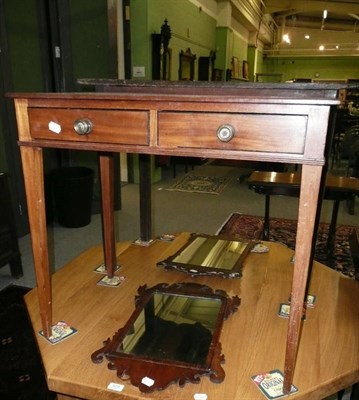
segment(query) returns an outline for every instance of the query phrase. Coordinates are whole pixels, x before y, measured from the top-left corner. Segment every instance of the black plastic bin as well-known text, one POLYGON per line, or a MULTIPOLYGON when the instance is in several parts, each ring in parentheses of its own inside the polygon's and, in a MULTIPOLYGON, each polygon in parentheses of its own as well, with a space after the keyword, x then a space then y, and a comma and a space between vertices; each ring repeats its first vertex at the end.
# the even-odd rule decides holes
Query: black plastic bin
POLYGON ((94 171, 86 167, 63 167, 53 171, 52 176, 52 183, 54 206, 55 214, 60 225, 70 228, 76 228, 88 225, 91 221, 92 204, 94 180, 94 171))

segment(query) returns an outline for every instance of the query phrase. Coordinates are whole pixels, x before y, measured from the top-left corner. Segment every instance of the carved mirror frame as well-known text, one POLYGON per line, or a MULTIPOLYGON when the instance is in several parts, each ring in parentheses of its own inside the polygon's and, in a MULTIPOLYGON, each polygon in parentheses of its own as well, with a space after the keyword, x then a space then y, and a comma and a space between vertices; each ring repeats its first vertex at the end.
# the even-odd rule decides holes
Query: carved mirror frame
MULTIPOLYGON (((172 383, 177 382, 181 388, 188 382, 199 383, 202 376, 208 376, 212 382, 219 383, 225 379, 225 373, 221 365, 224 361, 224 357, 221 353, 221 346, 219 339, 223 323, 229 316, 237 310, 240 304, 240 300, 236 295, 231 298, 222 290, 214 290, 207 286, 194 283, 178 283, 170 285, 162 283, 148 289, 146 285, 139 287, 137 296, 135 298, 135 310, 125 325, 116 332, 112 339, 108 339, 104 342, 104 346, 92 354, 91 358, 94 363, 101 363, 105 357, 108 361, 108 369, 117 371, 117 376, 124 380, 128 380, 142 392, 149 393, 155 390, 163 390, 172 383), (211 302, 215 305, 216 314, 208 312, 208 318, 213 328, 205 346, 205 351, 201 356, 201 362, 187 362, 163 355, 169 345, 175 348, 175 353, 182 349, 179 345, 180 341, 174 340, 167 332, 158 338, 156 344, 152 344, 152 340, 155 335, 151 329, 147 335, 148 326, 152 329, 154 315, 158 319, 157 308, 163 308, 163 299, 159 306, 155 301, 155 295, 163 296, 166 301, 188 302, 202 300, 210 304, 209 311, 213 310, 211 302), (145 336, 150 338, 155 354, 136 354, 134 350, 138 344, 147 352, 148 342, 141 341, 145 336), (133 341, 134 334, 139 336, 133 341), (145 321, 141 326, 138 321, 145 321), (132 344, 127 348, 130 339, 132 344)), ((172 325, 173 332, 180 331, 184 324, 188 334, 196 331, 201 339, 206 329, 205 322, 196 320, 191 323, 183 323, 172 325)), ((206 317, 206 313, 200 312, 202 320, 206 317)), ((192 342, 198 346, 197 340, 192 338, 192 342)), ((184 341, 187 346, 188 335, 184 341)), ((160 321, 169 322, 165 318, 160 321)))
POLYGON ((184 272, 192 276, 203 275, 209 276, 213 275, 225 278, 240 278, 242 275, 242 266, 244 260, 254 245, 253 241, 227 235, 218 235, 214 236, 203 234, 196 234, 192 233, 185 244, 174 254, 164 260, 157 263, 157 267, 162 267, 166 270, 172 270, 184 272))

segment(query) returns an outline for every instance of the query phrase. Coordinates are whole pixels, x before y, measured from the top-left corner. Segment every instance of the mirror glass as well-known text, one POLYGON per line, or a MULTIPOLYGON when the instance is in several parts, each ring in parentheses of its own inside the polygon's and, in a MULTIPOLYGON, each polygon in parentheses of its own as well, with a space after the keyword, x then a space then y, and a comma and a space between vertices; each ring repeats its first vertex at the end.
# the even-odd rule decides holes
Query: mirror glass
POLYGON ((228 277, 241 277, 241 268, 242 262, 254 244, 251 241, 234 238, 215 236, 193 234, 185 246, 180 249, 177 253, 165 260, 158 263, 158 266, 162 266, 168 269, 172 269, 181 270, 192 275, 201 275, 216 274, 228 277))
POLYGON ((232 270, 246 249, 248 242, 243 242, 231 240, 224 240, 213 237, 197 237, 184 249, 181 252, 178 256, 174 257, 173 262, 185 263, 189 264, 198 265, 211 268, 218 268, 228 270, 232 270))
POLYGON ((191 61, 189 60, 182 60, 181 67, 181 80, 192 80, 191 77, 191 61))
POLYGON ((193 81, 194 79, 194 74, 196 55, 191 53, 191 51, 189 47, 185 52, 181 51, 179 55, 179 80, 188 80, 193 81))
POLYGON ((139 356, 167 360, 171 360, 193 364, 205 365, 215 326, 221 306, 221 300, 171 295, 159 293, 155 293, 145 306, 126 335, 116 351, 139 356))

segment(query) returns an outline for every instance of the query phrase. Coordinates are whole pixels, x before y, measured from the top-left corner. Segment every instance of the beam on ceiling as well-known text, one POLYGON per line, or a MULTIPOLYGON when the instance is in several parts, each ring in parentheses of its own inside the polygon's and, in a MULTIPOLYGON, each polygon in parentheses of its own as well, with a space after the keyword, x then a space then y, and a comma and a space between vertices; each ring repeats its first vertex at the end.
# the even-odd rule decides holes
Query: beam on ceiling
POLYGON ((352 14, 359 15, 359 1, 331 1, 313 0, 309 1, 297 0, 266 0, 265 5, 264 12, 269 14, 287 12, 293 12, 294 9, 298 12, 313 12, 322 11, 326 8, 330 14, 330 12, 338 14, 352 14))

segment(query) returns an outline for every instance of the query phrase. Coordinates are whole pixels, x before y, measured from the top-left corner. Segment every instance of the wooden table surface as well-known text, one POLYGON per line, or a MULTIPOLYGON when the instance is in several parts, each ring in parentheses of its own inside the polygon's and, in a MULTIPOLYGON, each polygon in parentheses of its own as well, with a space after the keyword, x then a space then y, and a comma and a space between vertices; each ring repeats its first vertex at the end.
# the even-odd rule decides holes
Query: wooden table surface
MULTIPOLYGON (((191 400, 196 393, 206 393, 209 400, 229 399, 234 400, 253 400, 266 398, 250 379, 252 375, 275 369, 283 370, 288 320, 277 315, 281 303, 287 302, 291 288, 293 264, 289 261, 294 252, 281 244, 267 243, 271 251, 264 254, 250 254, 245 261, 242 278, 229 280, 216 277, 191 277, 180 272, 166 272, 156 266, 156 262, 167 257, 185 243, 188 233, 178 234, 174 242, 155 241, 150 247, 135 246, 129 242, 118 244, 116 250, 121 268, 115 275, 125 275, 125 281, 117 288, 102 287, 96 284, 102 276, 92 271, 103 262, 102 246, 92 247, 58 271, 52 276, 54 321, 64 320, 77 329, 78 333, 53 346, 38 334, 41 325, 36 288, 28 293, 25 298, 46 371, 50 390, 60 393, 59 399, 75 398, 99 400, 104 399, 152 399, 191 400), (224 368, 226 375, 224 382, 220 384, 211 383, 207 377, 202 377, 199 384, 187 384, 181 389, 175 383, 163 391, 145 395, 129 383, 118 379, 115 372, 108 369, 105 361, 100 364, 93 364, 90 358, 91 354, 102 346, 102 342, 124 325, 134 309, 134 297, 140 285, 146 284, 150 287, 162 282, 172 283, 193 281, 226 291, 231 296, 237 294, 242 300, 238 311, 225 321, 220 339, 225 360, 224 368), (125 383, 122 393, 107 390, 109 382, 125 383)), ((306 320, 303 324, 293 382, 299 389, 298 393, 291 396, 292 399, 320 399, 350 385, 359 380, 359 307, 359 287, 358 283, 321 264, 314 262, 309 293, 317 296, 314 309, 308 309, 306 320)))
MULTIPOLYGON (((301 174, 298 172, 285 172, 253 171, 248 179, 248 184, 279 185, 291 187, 297 186, 299 187, 301 183, 301 174)), ((354 177, 338 176, 328 173, 326 177, 326 188, 333 189, 336 191, 340 191, 358 193, 359 191, 359 179, 354 177)))
MULTIPOLYGON (((260 194, 265 195, 265 201, 264 222, 262 239, 269 240, 270 222, 270 196, 274 195, 299 196, 299 191, 301 183, 301 174, 298 172, 282 172, 260 171, 253 171, 248 180, 249 188, 260 194)), ((340 203, 341 201, 348 200, 353 196, 359 195, 359 179, 354 177, 338 176, 328 173, 326 179, 324 195, 323 199, 333 201, 332 214, 328 232, 327 243, 327 261, 328 265, 333 265, 333 256, 335 252, 335 240, 337 221, 340 203)), ((321 209, 319 208, 317 211, 316 225, 314 229, 315 233, 318 229, 321 209)))

